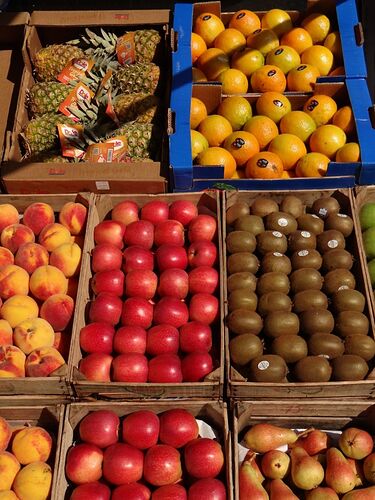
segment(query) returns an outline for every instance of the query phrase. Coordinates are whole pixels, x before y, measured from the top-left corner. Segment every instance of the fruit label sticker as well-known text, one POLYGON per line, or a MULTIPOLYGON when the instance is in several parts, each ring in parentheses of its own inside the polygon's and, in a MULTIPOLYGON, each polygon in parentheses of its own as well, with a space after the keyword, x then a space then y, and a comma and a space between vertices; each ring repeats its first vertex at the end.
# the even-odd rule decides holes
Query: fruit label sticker
POLYGON ((278 238, 282 238, 283 235, 281 235, 283 234, 277 231, 274 231, 272 232, 273 236, 274 236, 278 238))
POLYGON ((105 113, 118 125, 120 124, 119 120, 114 109, 111 91, 109 89, 108 93, 107 91, 108 103, 106 107, 105 113))
POLYGON ((326 216, 328 212, 326 208, 320 208, 318 212, 322 217, 325 217, 326 216))
POLYGON ((332 249, 337 248, 338 244, 338 241, 336 240, 330 240, 329 242, 328 240, 327 246, 332 249))
POLYGON ((105 74, 102 79, 99 85, 95 95, 96 98, 100 98, 106 94, 110 89, 111 78, 113 73, 113 72, 110 68, 105 74))
POLYGON ((259 370, 264 370, 268 369, 270 364, 267 360, 264 360, 260 362, 257 366, 259 370))
POLYGON ((92 69, 94 65, 94 61, 90 59, 82 58, 75 58, 70 61, 62 70, 58 76, 57 80, 65 84, 78 80, 85 76, 86 73, 92 69))
POLYGON ((338 213, 337 216, 343 218, 347 218, 348 216, 346 214, 338 213))
POLYGON ((84 156, 84 161, 96 163, 112 162, 114 150, 114 146, 113 143, 104 142, 100 143, 89 145, 84 156))
POLYGON ((277 257, 281 257, 284 255, 279 252, 273 252, 273 255, 277 257))
POLYGON ((338 289, 338 291, 345 290, 349 289, 349 286, 347 285, 341 285, 338 289))
POLYGON ((308 231, 301 231, 301 236, 303 236, 305 238, 309 238, 311 237, 311 233, 308 231))
POLYGON ((312 214, 312 217, 318 219, 320 218, 315 214, 312 214))
POLYGON ((288 224, 288 222, 286 218, 282 218, 278 219, 278 225, 282 227, 286 227, 288 224))
POLYGON ((60 105, 58 109, 62 113, 67 116, 71 118, 75 121, 79 121, 79 119, 73 114, 72 109, 77 108, 77 101, 85 101, 90 102, 94 96, 94 92, 86 85, 80 82, 72 89, 72 90, 60 105))
POLYGON ((300 256, 306 256, 310 253, 309 252, 308 250, 303 250, 299 251, 297 255, 300 256))
POLYGON ((63 157, 64 156, 72 158, 82 158, 84 154, 84 144, 82 139, 83 135, 83 126, 79 125, 71 125, 58 124, 57 126, 61 147, 63 157))
POLYGON ((135 51, 134 32, 129 32, 118 38, 116 46, 117 59, 121 65, 130 64, 135 63, 135 51))
POLYGON ((112 161, 115 162, 119 162, 126 161, 127 156, 128 152, 128 145, 126 136, 116 136, 104 142, 113 145, 113 157, 112 161))

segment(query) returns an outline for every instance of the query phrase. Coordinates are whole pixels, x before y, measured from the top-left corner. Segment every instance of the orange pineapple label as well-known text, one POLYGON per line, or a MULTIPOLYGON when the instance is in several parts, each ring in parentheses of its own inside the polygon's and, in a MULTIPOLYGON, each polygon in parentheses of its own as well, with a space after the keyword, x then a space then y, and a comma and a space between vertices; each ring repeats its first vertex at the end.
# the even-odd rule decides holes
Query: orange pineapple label
POLYGON ((110 85, 110 79, 112 76, 113 72, 110 68, 105 74, 100 83, 96 92, 96 93, 95 97, 99 98, 107 92, 107 89, 110 85))
POLYGON ((119 124, 119 122, 118 118, 114 109, 111 91, 109 90, 107 94, 108 100, 108 101, 105 112, 118 126, 119 124))
POLYGON ((65 115, 71 118, 75 121, 79 121, 79 119, 75 116, 72 113, 68 108, 71 107, 77 107, 77 102, 83 100, 89 102, 94 97, 94 93, 88 86, 81 82, 79 82, 72 90, 65 99, 59 106, 58 110, 65 115))
POLYGON ((112 162, 114 154, 114 147, 113 143, 104 142, 100 143, 89 145, 85 153, 84 157, 84 161, 97 163, 112 162))
POLYGON ((72 81, 78 80, 85 76, 86 72, 90 71, 94 65, 94 61, 90 59, 82 58, 74 58, 64 67, 56 79, 59 81, 66 84, 72 81))
POLYGON ((116 50, 118 62, 122 65, 135 63, 135 51, 134 32, 129 32, 118 38, 116 46, 116 50))
POLYGON ((127 156, 128 149, 127 138, 127 137, 123 135, 121 136, 116 136, 105 141, 105 143, 108 143, 113 145, 114 154, 113 157, 113 162, 122 162, 127 156))
POLYGON ((74 158, 82 158, 84 154, 83 135, 83 125, 72 125, 58 124, 57 126, 60 143, 61 145, 62 155, 67 157, 74 158))

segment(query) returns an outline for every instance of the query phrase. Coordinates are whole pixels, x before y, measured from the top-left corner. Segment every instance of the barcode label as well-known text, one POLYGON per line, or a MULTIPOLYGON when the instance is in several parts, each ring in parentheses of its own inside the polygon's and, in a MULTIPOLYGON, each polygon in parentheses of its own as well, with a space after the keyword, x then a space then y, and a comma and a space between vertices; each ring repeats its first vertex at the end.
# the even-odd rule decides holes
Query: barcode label
POLYGON ((108 190, 110 189, 109 182, 107 181, 97 181, 95 182, 96 186, 96 189, 101 190, 108 190))

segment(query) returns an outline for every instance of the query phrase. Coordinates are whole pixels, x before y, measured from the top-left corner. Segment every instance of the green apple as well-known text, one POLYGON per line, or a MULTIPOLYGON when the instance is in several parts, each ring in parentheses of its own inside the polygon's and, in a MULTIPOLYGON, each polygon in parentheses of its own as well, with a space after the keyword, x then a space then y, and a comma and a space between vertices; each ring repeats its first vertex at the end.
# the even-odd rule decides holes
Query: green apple
POLYGON ((372 287, 375 287, 375 259, 373 259, 368 262, 368 269, 371 281, 372 287))
POLYGON ((374 259, 375 257, 375 226, 368 228, 363 234, 363 240, 366 257, 369 259, 374 259))
POLYGON ((363 205, 360 210, 359 217, 362 231, 364 231, 371 227, 375 226, 375 203, 371 202, 368 202, 363 205))

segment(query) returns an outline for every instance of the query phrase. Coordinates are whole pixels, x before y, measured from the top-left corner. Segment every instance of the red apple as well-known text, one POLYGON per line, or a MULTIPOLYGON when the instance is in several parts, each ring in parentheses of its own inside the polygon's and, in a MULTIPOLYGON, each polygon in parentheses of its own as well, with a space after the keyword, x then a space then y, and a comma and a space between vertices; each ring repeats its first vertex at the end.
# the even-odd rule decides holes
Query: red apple
POLYGON ((191 268, 202 266, 214 266, 217 261, 217 248, 215 244, 211 241, 203 240, 198 240, 190 244, 187 251, 188 261, 191 268))
POLYGON ((123 238, 125 233, 126 227, 122 222, 111 220, 104 220, 94 227, 94 239, 96 244, 102 244, 107 243, 112 244, 121 249, 123 248, 124 244, 123 238))
POLYGON ((191 413, 184 409, 173 409, 163 412, 160 416, 160 429, 159 438, 162 443, 167 444, 176 448, 180 448, 186 445, 190 441, 198 437, 199 430, 197 422, 195 418, 191 413))
POLYGON ((87 443, 95 445, 101 448, 105 448, 117 442, 119 437, 119 433, 120 421, 118 415, 114 412, 110 410, 96 410, 89 413, 80 421, 79 428, 79 433, 81 440, 87 443))
POLYGON ((198 214, 198 210, 196 205, 189 201, 185 200, 176 200, 170 205, 169 210, 169 219, 173 219, 178 221, 186 227, 194 217, 195 218, 198 214))
POLYGON ((156 356, 162 354, 168 354, 166 353, 176 354, 178 353, 179 345, 179 331, 173 326, 166 324, 161 324, 153 327, 148 330, 147 335, 147 345, 146 349, 147 353, 151 356, 156 356))
POLYGON ((154 242, 156 246, 160 246, 164 244, 168 244, 180 246, 183 246, 185 241, 184 232, 184 228, 182 224, 178 221, 169 219, 161 222, 156 225, 155 228, 154 242))
POLYGON ((211 355, 207 352, 193 352, 184 357, 181 363, 183 378, 184 382, 197 382, 203 380, 205 376, 212 372, 213 368, 213 363, 211 355))
POLYGON ((123 270, 127 273, 131 271, 140 269, 149 270, 153 270, 154 266, 154 257, 151 251, 144 248, 140 246, 129 246, 124 250, 123 255, 123 270))
POLYGON ((111 492, 110 488, 106 485, 102 483, 98 482, 90 482, 78 486, 71 492, 70 500, 110 500, 111 496, 111 492))
POLYGON ((128 297, 141 297, 148 300, 154 297, 157 287, 158 280, 157 276, 153 271, 149 270, 134 270, 126 273, 125 284, 125 295, 128 297))
POLYGON ((111 270, 120 269, 122 264, 122 251, 116 246, 112 244, 108 243, 104 243, 94 247, 91 253, 91 266, 94 273, 96 272, 107 271, 111 270))
POLYGON ((145 455, 144 464, 144 477, 147 482, 154 486, 161 486, 176 483, 182 476, 181 461, 179 452, 174 448, 170 446, 162 444, 157 444, 148 449, 145 455))
POLYGON ((113 373, 112 380, 118 382, 131 382, 142 383, 147 382, 148 374, 148 360, 144 355, 136 353, 130 353, 126 354, 122 354, 115 356, 112 363, 113 373))
POLYGON ((178 484, 174 484, 172 485, 168 485, 162 486, 153 491, 152 500, 187 500, 187 496, 186 489, 182 486, 178 484))
POLYGON ((113 339, 115 334, 115 330, 112 324, 101 322, 93 322, 83 327, 80 331, 80 348, 87 353, 102 353, 111 354, 113 347, 113 339))
POLYGON ((110 483, 114 485, 119 485, 131 483, 139 481, 142 477, 143 471, 143 465, 144 457, 142 451, 134 447, 124 443, 117 443, 110 446, 104 451, 103 468, 103 477, 110 483))
POLYGON ((218 286, 219 280, 219 276, 217 270, 212 267, 206 266, 200 266, 193 269, 189 272, 189 290, 190 294, 203 293, 213 294, 216 290, 218 286))
POLYGON ((111 216, 112 220, 118 221, 122 223, 126 226, 132 222, 139 220, 138 213, 138 206, 135 202, 126 200, 121 202, 117 203, 111 212, 111 216))
POLYGON ((192 321, 180 327, 180 348, 182 352, 189 353, 197 351, 210 351, 212 346, 212 332, 210 326, 196 321, 192 321))
POLYGON ((91 287, 94 293, 94 294, 98 295, 99 293, 104 292, 121 297, 124 292, 124 284, 125 276, 123 272, 119 269, 103 271, 94 274, 91 280, 91 287))
POLYGON ((217 222, 215 218, 210 215, 202 214, 195 217, 190 223, 188 227, 188 238, 191 243, 204 240, 212 241, 215 236, 217 228, 217 222))
POLYGON ((205 479, 201 479, 197 481, 189 488, 188 495, 189 500, 226 500, 227 496, 225 486, 222 481, 214 478, 207 478, 205 479))
POLYGON ((143 220, 139 220, 131 223, 126 227, 126 232, 124 238, 125 244, 129 246, 134 245, 142 247, 146 249, 151 249, 154 241, 154 226, 151 222, 143 220))
POLYGON ((115 488, 112 493, 111 500, 149 500, 151 497, 151 493, 149 489, 144 485, 140 483, 131 483, 129 484, 124 484, 115 488))
POLYGON ((113 357, 108 354, 102 353, 92 353, 83 358, 82 358, 79 364, 79 370, 86 378, 88 380, 100 382, 110 382, 110 374, 112 361, 113 357))
POLYGON ((122 437, 123 441, 139 449, 146 449, 158 443, 159 431, 160 426, 159 417, 153 411, 147 410, 139 410, 141 411, 136 411, 126 416, 123 421, 122 426, 122 437))
POLYGON ((150 327, 152 322, 153 314, 153 306, 150 302, 143 298, 139 297, 130 297, 124 301, 121 318, 121 323, 125 326, 139 326, 146 329, 150 327))
POLYGON ((181 383, 182 381, 181 362, 179 356, 175 354, 164 354, 153 357, 149 362, 149 366, 148 381, 152 383, 181 383))
POLYGON ((173 268, 186 269, 188 264, 188 260, 187 253, 185 248, 181 246, 165 244, 157 248, 155 255, 158 268, 161 272, 167 269, 173 268))
POLYGON ((191 297, 189 308, 189 319, 192 321, 198 321, 208 325, 214 322, 218 318, 219 303, 218 299, 213 295, 206 293, 197 293, 191 297))
POLYGON ((154 324, 169 324, 178 328, 187 322, 189 317, 189 312, 186 304, 180 300, 175 297, 166 296, 161 298, 155 306, 154 311, 154 319, 153 317, 154 324))
POLYGON ((175 297, 179 299, 183 299, 187 296, 189 289, 189 278, 188 274, 184 270, 176 268, 167 269, 162 272, 159 278, 158 295, 161 296, 167 296, 167 295, 175 297))
POLYGON ((143 354, 146 352, 147 334, 146 330, 144 328, 137 326, 122 326, 115 332, 113 342, 113 349, 117 354, 136 353, 143 354))
POLYGON ((116 325, 120 319, 123 306, 123 303, 120 297, 104 292, 102 292, 96 296, 94 300, 90 303, 89 316, 90 322, 106 322, 112 325, 116 325))
POLYGON ((147 203, 142 207, 141 212, 141 219, 149 221, 155 225, 158 223, 168 219, 169 209, 168 205, 166 202, 154 200, 147 203))
POLYGON ((83 444, 78 444, 70 448, 67 454, 65 469, 66 475, 69 480, 76 484, 82 484, 97 481, 102 477, 103 451, 98 447, 91 444, 81 443, 83 444))
POLYGON ((188 473, 195 478, 201 479, 206 478, 213 478, 220 474, 224 464, 224 455, 220 444, 215 440, 207 438, 198 438, 189 442, 186 446, 184 451, 185 465, 188 473))

